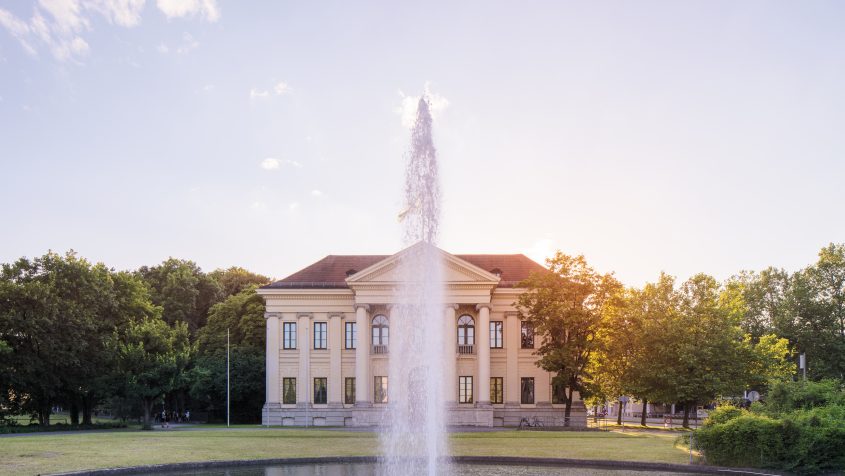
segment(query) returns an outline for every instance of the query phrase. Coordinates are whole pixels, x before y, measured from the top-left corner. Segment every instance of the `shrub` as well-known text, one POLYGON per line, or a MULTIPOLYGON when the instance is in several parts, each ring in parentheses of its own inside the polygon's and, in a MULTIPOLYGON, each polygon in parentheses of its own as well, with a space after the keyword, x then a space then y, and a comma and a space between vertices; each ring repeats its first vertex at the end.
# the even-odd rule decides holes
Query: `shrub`
POLYGON ((711 412, 710 413, 703 423, 704 426, 708 426, 716 424, 721 424, 738 417, 747 414, 748 412, 732 405, 721 405, 711 412))
POLYGON ((778 462, 787 450, 785 446, 785 440, 790 439, 787 434, 787 429, 782 422, 766 416, 750 414, 746 413, 721 423, 714 423, 701 428, 695 433, 699 444, 704 451, 708 463, 729 466, 775 468, 779 467, 778 462))
POLYGON ((794 382, 790 381, 776 382, 771 385, 765 404, 760 408, 766 413, 772 415, 778 415, 802 409, 809 409, 834 404, 845 404, 845 394, 842 390, 839 382, 832 380, 824 380, 819 382, 805 381, 794 382))
POLYGON ((815 474, 845 469, 845 405, 828 405, 819 407, 798 410, 775 417, 728 407, 714 411, 704 426, 694 433, 709 463, 719 465, 779 469, 801 474, 815 474))

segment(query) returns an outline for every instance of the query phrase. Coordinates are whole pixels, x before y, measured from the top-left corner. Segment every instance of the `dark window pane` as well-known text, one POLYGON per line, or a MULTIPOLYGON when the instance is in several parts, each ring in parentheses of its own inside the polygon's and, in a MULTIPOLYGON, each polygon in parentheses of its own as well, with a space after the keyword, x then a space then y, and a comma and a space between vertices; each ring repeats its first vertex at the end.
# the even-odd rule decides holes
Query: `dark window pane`
POLYGON ((355 377, 346 377, 345 380, 345 389, 344 402, 347 404, 355 404, 355 377))
POLYGON ((562 404, 566 403, 566 386, 560 383, 553 381, 552 386, 552 404, 562 404))
POLYGON ((534 330, 532 326, 526 321, 521 321, 521 348, 527 349, 534 348, 534 330))
POLYGON ((492 404, 503 404, 503 377, 492 377, 490 385, 490 400, 492 404))
POLYGON ((387 403, 388 394, 387 385, 388 384, 386 376, 375 376, 374 379, 374 403, 387 403))
POLYGON ((296 404, 296 378, 283 378, 283 404, 296 404))
POLYGON ((327 378, 314 378, 314 404, 327 404, 327 378))
POLYGON ((534 378, 530 377, 522 377, 521 380, 521 404, 534 404, 534 378))

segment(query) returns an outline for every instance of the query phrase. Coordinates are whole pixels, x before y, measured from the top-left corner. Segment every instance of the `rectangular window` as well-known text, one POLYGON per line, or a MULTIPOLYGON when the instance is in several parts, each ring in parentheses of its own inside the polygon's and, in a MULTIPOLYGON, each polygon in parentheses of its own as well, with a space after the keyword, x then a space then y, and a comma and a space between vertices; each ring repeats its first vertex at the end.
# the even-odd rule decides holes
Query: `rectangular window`
POLYGON ((374 376, 374 403, 387 403, 388 395, 388 391, 387 386, 388 382, 386 376, 374 376))
POLYGON ((296 404, 296 378, 283 378, 283 404, 296 404))
POLYGON ((357 322, 345 322, 345 349, 356 349, 357 345, 357 322))
POLYGON ((503 348, 503 321, 490 321, 490 348, 503 348))
POLYGON ((566 404, 566 386, 561 383, 556 382, 556 379, 553 379, 552 384, 552 404, 566 404))
POLYGON ((314 404, 327 404, 327 378, 323 377, 321 378, 317 377, 319 378, 314 378, 314 404))
POLYGON ((529 322, 525 321, 521 321, 521 348, 526 349, 534 349, 534 328, 529 322))
POLYGON ((459 403, 473 403, 473 376, 460 376, 459 379, 459 394, 458 399, 459 403))
POLYGON ((347 404, 355 404, 355 377, 346 377, 345 380, 344 403, 347 404))
POLYGON ((283 322, 283 349, 296 349, 296 322, 283 322))
POLYGON ((490 382, 490 400, 492 404, 503 404, 503 377, 491 377, 490 382))
POLYGON ((314 322, 314 349, 327 349, 327 322, 314 322))
POLYGON ((521 404, 532 404, 535 402, 534 387, 534 377, 522 377, 521 380, 521 404))

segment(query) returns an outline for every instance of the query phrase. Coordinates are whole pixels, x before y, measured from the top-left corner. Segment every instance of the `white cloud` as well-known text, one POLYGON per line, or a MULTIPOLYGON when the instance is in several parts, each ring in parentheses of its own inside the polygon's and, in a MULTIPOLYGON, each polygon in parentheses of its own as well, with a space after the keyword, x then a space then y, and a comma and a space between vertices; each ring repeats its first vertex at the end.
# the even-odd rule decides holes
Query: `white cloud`
POLYGON ((285 159, 267 158, 262 161, 260 165, 263 169, 268 170, 274 170, 279 169, 282 165, 286 165, 297 168, 302 168, 303 166, 300 162, 289 159, 285 159))
POLYGON ((251 99, 258 98, 264 98, 269 97, 269 92, 266 90, 259 90, 255 88, 251 88, 249 95, 251 99))
MULTIPOLYGON (((37 56, 40 49, 47 49, 58 61, 76 61, 89 53, 90 47, 85 38, 92 29, 92 19, 95 14, 106 19, 109 23, 124 27, 134 27, 140 23, 146 0, 38 0, 28 21, 17 17, 6 9, 0 8, 0 27, 8 31, 30 55, 37 56)), ((220 16, 216 0, 158 0, 158 6, 169 18, 199 15, 209 21, 216 21, 220 16)), ((198 47, 199 43, 188 34, 184 34, 184 43, 178 47, 177 52, 186 53, 198 47)), ((158 48, 161 53, 169 52, 169 48, 162 43, 158 48)))
POLYGON ((220 11, 215 0, 157 0, 156 4, 159 10, 169 19, 200 15, 210 22, 216 22, 220 17, 220 11))
POLYGON ((273 158, 265 158, 261 163, 261 167, 266 170, 275 170, 280 168, 280 160, 273 158))
POLYGON ((274 91, 276 95, 281 95, 286 93, 289 91, 289 87, 287 83, 279 81, 274 87, 274 91))
MULTIPOLYGON (((409 128, 413 127, 416 117, 420 96, 407 96, 400 90, 399 94, 402 99, 401 104, 395 110, 400 116, 403 127, 409 128)), ((425 82, 423 95, 428 98, 432 119, 435 120, 449 105, 449 100, 437 93, 432 92, 430 88, 430 82, 425 82)))
POLYGON ((323 192, 319 190, 315 189, 316 190, 312 190, 311 195, 315 197, 321 197, 323 194, 323 192))
POLYGON ((98 12, 112 23, 126 27, 132 27, 138 24, 141 19, 141 12, 145 4, 145 0, 86 0, 86 7, 98 12))
POLYGON ((177 48, 176 52, 179 54, 186 54, 200 46, 199 43, 190 33, 185 32, 183 35, 183 41, 181 45, 177 48))
POLYGON ((261 89, 253 87, 250 91, 250 99, 262 98, 268 98, 272 95, 278 96, 290 93, 291 89, 288 84, 282 81, 278 81, 271 89, 261 89))
POLYGON ((39 0, 38 5, 53 17, 53 29, 57 32, 65 34, 72 34, 90 28, 90 22, 81 13, 82 6, 79 0, 39 0))
POLYGON ((299 202, 293 202, 289 204, 289 209, 290 211, 294 211, 298 209, 300 206, 299 202))

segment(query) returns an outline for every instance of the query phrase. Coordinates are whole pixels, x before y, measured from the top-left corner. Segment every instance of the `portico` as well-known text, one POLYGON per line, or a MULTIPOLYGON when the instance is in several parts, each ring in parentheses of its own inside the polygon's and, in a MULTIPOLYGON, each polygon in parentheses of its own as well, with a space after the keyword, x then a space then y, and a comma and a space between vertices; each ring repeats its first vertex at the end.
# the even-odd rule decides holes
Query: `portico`
MULTIPOLYGON (((398 266, 403 252, 393 255, 329 256, 288 277, 259 289, 267 304, 267 388, 263 419, 265 425, 330 426, 366 426, 382 424, 389 382, 388 363, 391 354, 390 331, 398 266)), ((523 255, 452 255, 442 251, 445 287, 442 321, 429 324, 443 326, 445 337, 442 351, 447 357, 443 384, 450 425, 517 426, 522 418, 541 418, 549 425, 562 423, 563 407, 554 397, 564 389, 552 388, 551 375, 535 366, 533 330, 519 320, 514 303, 523 290, 515 286, 532 272, 544 272, 544 268, 523 255)), ((583 404, 577 396, 572 415, 571 426, 587 424, 583 404)))

